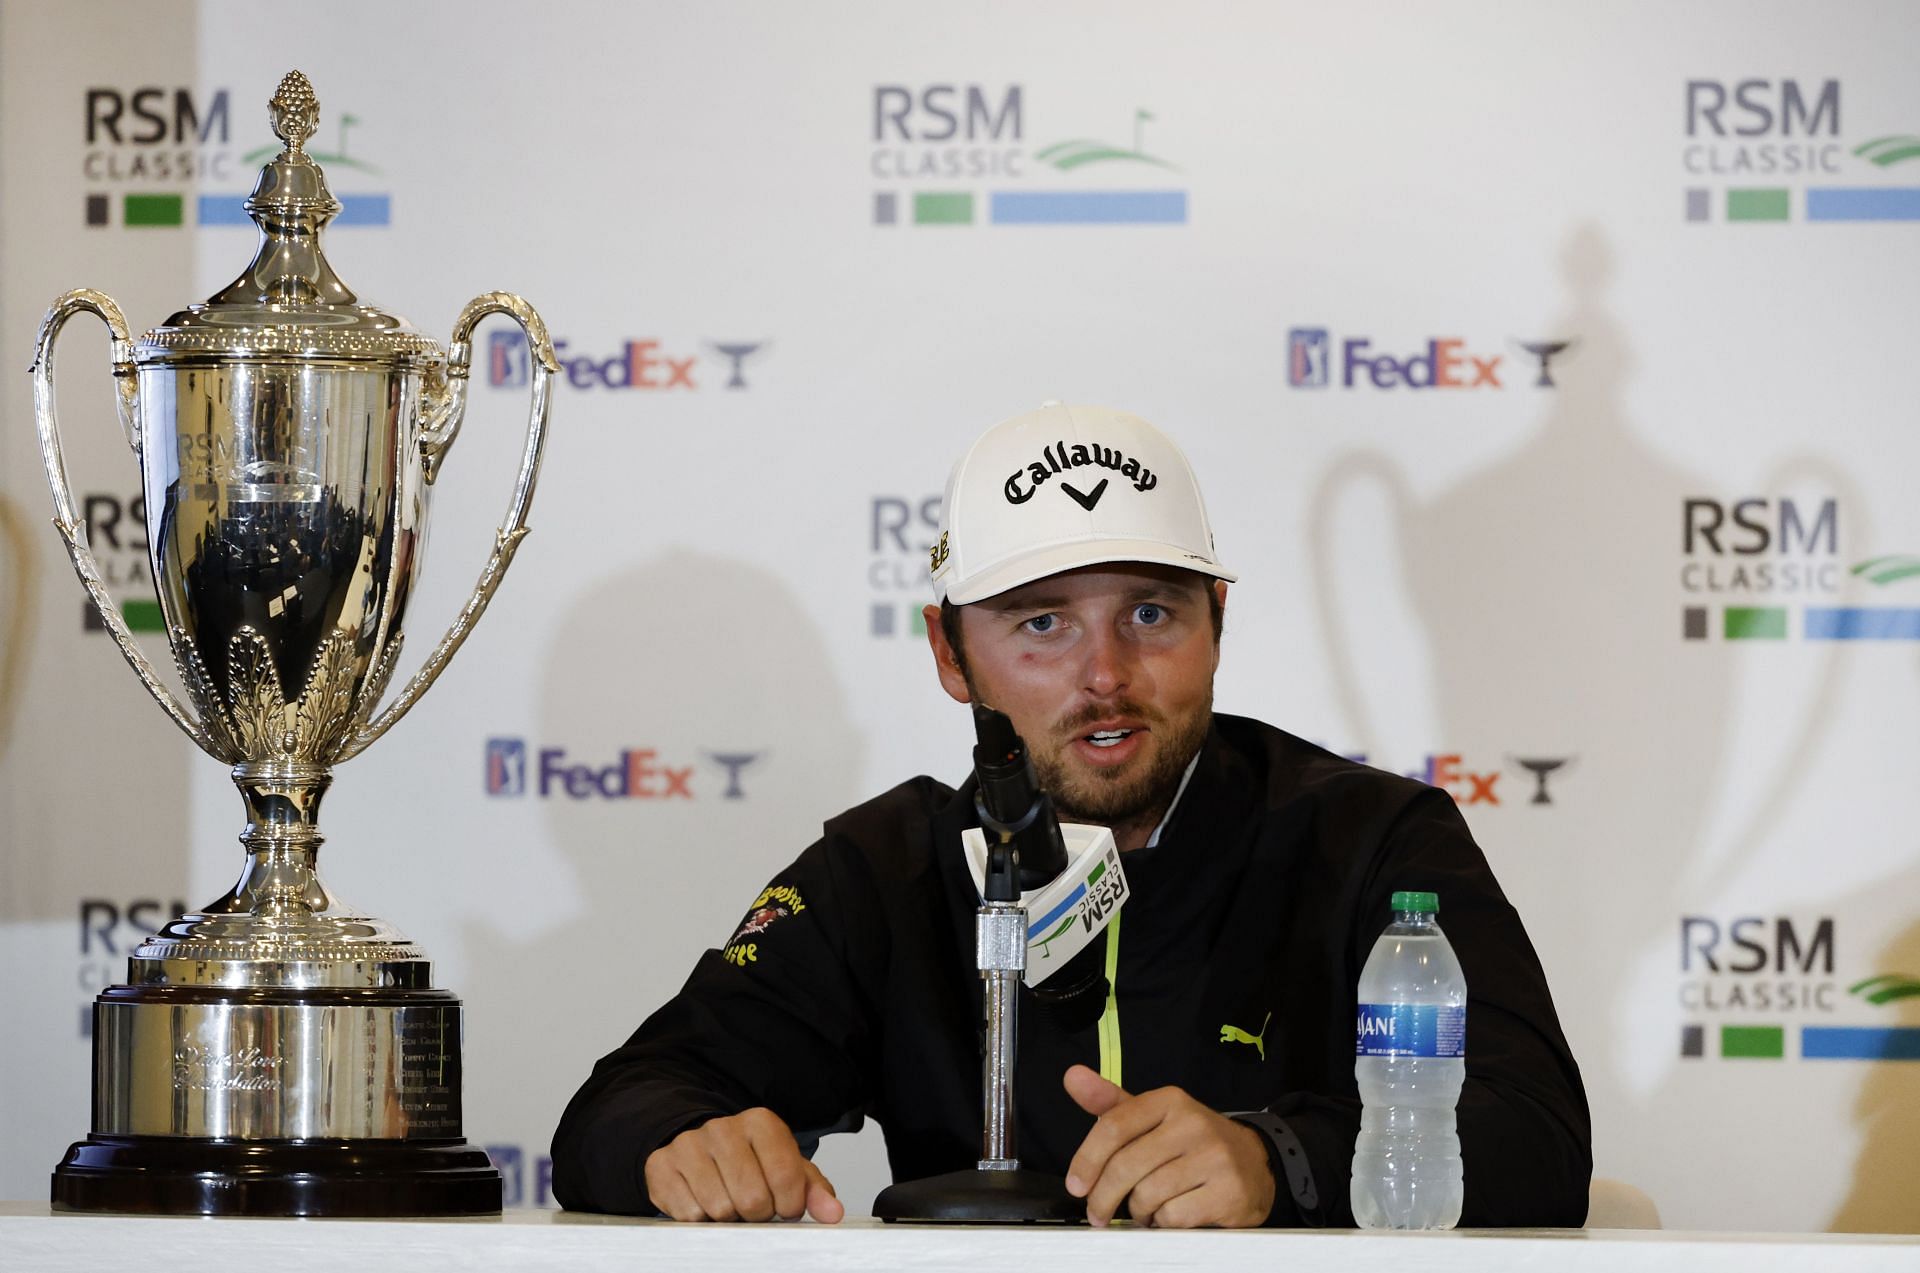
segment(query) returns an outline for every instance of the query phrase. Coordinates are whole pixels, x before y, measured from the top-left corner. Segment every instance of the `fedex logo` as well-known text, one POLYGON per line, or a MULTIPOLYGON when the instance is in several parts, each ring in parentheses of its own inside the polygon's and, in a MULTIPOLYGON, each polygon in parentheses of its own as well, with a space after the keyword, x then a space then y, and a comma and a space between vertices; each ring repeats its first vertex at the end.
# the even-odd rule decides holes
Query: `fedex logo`
MULTIPOLYGON (((575 389, 672 390, 695 390, 702 387, 702 380, 696 376, 702 356, 668 349, 658 338, 628 340, 619 351, 603 358, 590 355, 567 355, 568 341, 556 339, 554 347, 564 381, 575 389)), ((515 329, 491 332, 487 352, 487 384, 494 388, 516 388, 526 386, 529 377, 528 348, 524 335, 515 329)), ((708 342, 709 351, 722 362, 725 389, 736 390, 749 388, 745 372, 747 360, 764 348, 765 341, 708 342)))
POLYGON ((1464 341, 1456 338, 1430 340, 1423 352, 1399 358, 1387 353, 1372 354, 1370 340, 1358 337, 1342 342, 1342 387, 1351 388, 1362 369, 1375 387, 1390 389, 1403 385, 1409 389, 1502 387, 1498 376, 1501 355, 1483 357, 1463 351, 1464 341))
MULTIPOLYGON (((1570 764, 1572 756, 1513 756, 1509 758, 1527 774, 1514 780, 1521 783, 1531 782, 1531 787, 1515 793, 1498 785, 1504 773, 1496 767, 1480 771, 1468 767, 1460 753, 1428 753, 1419 767, 1405 772, 1405 776, 1446 791, 1458 804, 1500 806, 1509 803, 1526 803, 1532 805, 1553 805, 1552 780, 1555 774, 1570 764)), ((1370 763, 1367 753, 1348 753, 1347 758, 1362 764, 1370 763)))
POLYGON ((488 739, 485 754, 485 784, 489 796, 518 797, 529 794, 529 782, 537 798, 672 800, 692 800, 718 786, 719 799, 745 799, 743 774, 762 756, 762 752, 708 752, 702 757, 716 772, 703 784, 700 763, 678 764, 667 762, 656 748, 624 749, 613 762, 605 765, 571 763, 565 747, 539 747, 531 759, 526 742, 518 738, 488 739))
MULTIPOLYGON (((1404 355, 1376 350, 1372 338, 1356 337, 1339 341, 1339 385, 1349 390, 1363 383, 1379 389, 1505 389, 1504 354, 1474 352, 1461 337, 1432 338, 1413 352, 1404 355)), ((1333 342, 1326 328, 1295 328, 1288 331, 1288 383, 1295 388, 1326 388, 1333 382, 1333 342)), ((1534 360, 1532 385, 1553 388, 1551 360, 1571 346, 1571 340, 1515 341, 1517 347, 1534 360)))
POLYGON ((1487 804, 1497 806, 1502 802, 1495 786, 1502 775, 1498 769, 1478 772, 1465 768, 1459 754, 1430 754, 1420 769, 1408 772, 1408 776, 1446 791, 1460 804, 1487 804))

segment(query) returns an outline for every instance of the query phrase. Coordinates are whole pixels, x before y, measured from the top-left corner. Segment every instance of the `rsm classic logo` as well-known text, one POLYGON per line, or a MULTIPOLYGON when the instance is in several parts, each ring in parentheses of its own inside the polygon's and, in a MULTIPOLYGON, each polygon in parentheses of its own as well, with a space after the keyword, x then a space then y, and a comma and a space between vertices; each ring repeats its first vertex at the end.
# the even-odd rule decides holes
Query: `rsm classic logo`
MULTIPOLYGON (((84 89, 82 170, 88 189, 84 197, 84 224, 94 227, 254 226, 243 205, 258 170, 281 149, 270 133, 265 93, 250 105, 227 88, 145 85, 137 86, 94 86, 84 89), (233 112, 240 105, 244 131, 266 143, 238 154, 233 143, 233 112)), ((310 140, 305 150, 322 165, 342 209, 331 226, 386 226, 391 222, 391 194, 381 189, 380 170, 351 152, 348 135, 362 121, 350 112, 325 110, 322 116, 323 133, 310 140)))
POLYGON ((1749 495, 1730 498, 1699 496, 1682 500, 1679 582, 1683 594, 1682 631, 1685 640, 1920 640, 1920 557, 1899 554, 1848 559, 1846 510, 1836 498, 1749 495))
POLYGON ((887 494, 869 496, 867 582, 869 594, 868 632, 871 637, 890 639, 903 637, 924 640, 926 631, 922 608, 933 599, 929 563, 937 548, 943 495, 935 494, 915 497, 887 494))
POLYGON ((1872 113, 1872 107, 1857 111, 1841 80, 1832 78, 1700 78, 1685 81, 1681 161, 1685 174, 1684 209, 1689 222, 1920 222, 1920 136, 1872 113), (1857 113, 1867 122, 1864 130, 1849 126, 1857 113))
MULTIPOLYGON (((166 629, 154 589, 148 556, 144 494, 89 491, 80 498, 81 510, 87 538, 109 593, 116 599, 123 619, 132 632, 160 632, 166 629)), ((90 598, 81 598, 81 630, 104 632, 106 627, 90 598)))
POLYGON ((1155 117, 1147 109, 1083 102, 1064 104, 1029 85, 943 82, 878 84, 871 87, 867 159, 869 176, 875 181, 871 217, 875 226, 1001 226, 1182 225, 1188 221, 1188 191, 1177 167, 1149 146, 1146 134, 1155 117), (1053 131, 1084 119, 1119 131, 1095 136, 1053 131), (1044 114, 1046 133, 1029 142, 1029 114, 1044 114))
POLYGON ((656 801, 711 799, 738 800, 748 798, 747 781, 751 767, 766 754, 761 751, 705 751, 693 762, 667 758, 654 747, 624 749, 613 757, 579 761, 564 747, 529 748, 524 739, 508 737, 488 739, 485 754, 485 790, 490 796, 551 798, 574 800, 621 799, 656 801))
POLYGON ((1679 1005, 1689 1020, 1682 1025, 1680 1055, 1686 1058, 1920 1061, 1920 1027, 1892 1025, 1886 1019, 1889 1006, 1920 994, 1920 981, 1904 973, 1861 973, 1839 976, 1838 928, 1832 916, 1688 914, 1679 918, 1679 1005))
POLYGON ((83 997, 78 1005, 77 1034, 82 1040, 93 1036, 93 999, 102 988, 125 979, 128 954, 169 920, 187 912, 186 903, 177 899, 163 904, 158 898, 113 899, 85 898, 78 903, 78 961, 75 986, 83 997))

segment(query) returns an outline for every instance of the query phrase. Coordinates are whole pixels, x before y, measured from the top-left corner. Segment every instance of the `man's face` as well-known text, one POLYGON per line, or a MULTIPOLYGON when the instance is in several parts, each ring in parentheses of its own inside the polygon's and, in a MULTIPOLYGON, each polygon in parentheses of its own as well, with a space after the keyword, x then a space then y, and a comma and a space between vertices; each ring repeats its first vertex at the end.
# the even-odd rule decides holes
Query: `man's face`
MULTIPOLYGON (((933 616, 928 625, 943 686, 960 702, 978 701, 1007 714, 1026 743, 1041 782, 1065 819, 1116 827, 1162 817, 1208 727, 1218 651, 1206 589, 1225 587, 1186 569, 1127 563, 1089 567, 1058 574, 959 609, 962 651, 952 651, 933 616)), ((1152 825, 1149 821, 1136 837, 1143 842, 1152 825)))

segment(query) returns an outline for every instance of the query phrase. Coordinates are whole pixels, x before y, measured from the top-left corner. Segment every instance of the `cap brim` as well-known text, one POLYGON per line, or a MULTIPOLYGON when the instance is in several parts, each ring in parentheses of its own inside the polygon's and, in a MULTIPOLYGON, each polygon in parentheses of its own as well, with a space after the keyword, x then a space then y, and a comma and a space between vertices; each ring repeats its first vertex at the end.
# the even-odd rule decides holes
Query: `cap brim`
POLYGON ((1210 559, 1164 543, 1141 540, 1117 539, 1077 542, 1043 547, 1008 558, 974 575, 964 586, 950 589, 943 598, 956 605, 971 604, 1052 575, 1087 566, 1114 563, 1142 563, 1184 568, 1228 582, 1237 582, 1237 575, 1210 559))

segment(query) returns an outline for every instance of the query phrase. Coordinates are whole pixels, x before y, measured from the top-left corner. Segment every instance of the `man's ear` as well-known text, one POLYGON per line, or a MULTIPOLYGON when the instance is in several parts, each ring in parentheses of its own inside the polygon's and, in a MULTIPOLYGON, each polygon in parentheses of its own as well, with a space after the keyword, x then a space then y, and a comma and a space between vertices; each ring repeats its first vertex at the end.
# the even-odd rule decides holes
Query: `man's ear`
POLYGON ((938 678, 943 689, 957 702, 965 704, 972 700, 964 671, 940 621, 940 606, 930 604, 923 608, 923 619, 938 678))
MULTIPOLYGON (((1212 580, 1212 585, 1219 607, 1223 626, 1226 609, 1228 585, 1225 580, 1212 580)), ((1221 640, 1216 636, 1213 660, 1214 670, 1218 672, 1221 648, 1221 640)))

